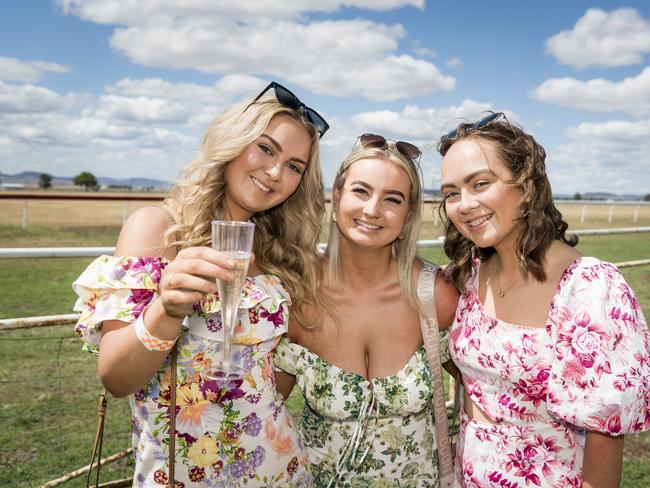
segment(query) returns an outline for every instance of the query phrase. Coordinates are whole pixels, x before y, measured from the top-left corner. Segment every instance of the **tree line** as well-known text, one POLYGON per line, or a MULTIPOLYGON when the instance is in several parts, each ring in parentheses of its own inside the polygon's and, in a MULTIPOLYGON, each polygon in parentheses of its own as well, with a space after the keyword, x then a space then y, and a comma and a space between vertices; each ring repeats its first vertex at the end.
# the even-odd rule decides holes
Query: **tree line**
MULTIPOLYGON (((73 178, 73 182, 75 186, 81 186, 85 187, 85 190, 93 189, 98 187, 98 183, 96 177, 92 173, 88 172, 82 172, 73 178)), ((41 173, 39 176, 39 187, 45 189, 52 187, 52 176, 47 173, 41 173)))

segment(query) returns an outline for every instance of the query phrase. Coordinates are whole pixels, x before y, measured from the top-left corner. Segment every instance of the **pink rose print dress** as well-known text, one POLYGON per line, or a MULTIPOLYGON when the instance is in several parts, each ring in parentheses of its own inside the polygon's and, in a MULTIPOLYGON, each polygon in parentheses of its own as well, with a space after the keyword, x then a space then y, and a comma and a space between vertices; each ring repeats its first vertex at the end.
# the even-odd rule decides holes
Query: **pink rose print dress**
MULTIPOLYGON (((287 329, 289 297, 277 278, 271 275, 247 277, 233 342, 234 359, 251 372, 244 380, 220 382, 206 378, 204 373, 219 356, 222 347, 219 298, 211 294, 196 304, 178 341, 176 439, 176 487, 294 487, 313 486, 304 447, 281 397, 276 391, 273 370, 273 354, 278 342, 287 329)), ((82 312, 75 331, 84 339, 86 348, 97 353, 104 319, 132 322, 157 295, 161 272, 169 261, 155 257, 117 257, 103 256, 96 259, 72 285, 80 298, 74 308, 82 312)), ((150 382, 130 397, 133 431, 133 444, 136 464, 133 487, 159 487, 167 484, 170 372, 169 357, 150 382)))
POLYGON ((615 436, 650 429, 650 339, 647 325, 635 296, 615 266, 595 258, 583 257, 572 263, 564 272, 557 286, 550 308, 546 328, 533 328, 507 323, 489 316, 484 311, 477 292, 478 261, 467 285, 467 292, 461 297, 451 332, 450 353, 462 372, 464 386, 472 400, 495 424, 472 420, 463 414, 457 451, 455 487, 580 487, 582 483, 582 463, 587 429, 615 436))

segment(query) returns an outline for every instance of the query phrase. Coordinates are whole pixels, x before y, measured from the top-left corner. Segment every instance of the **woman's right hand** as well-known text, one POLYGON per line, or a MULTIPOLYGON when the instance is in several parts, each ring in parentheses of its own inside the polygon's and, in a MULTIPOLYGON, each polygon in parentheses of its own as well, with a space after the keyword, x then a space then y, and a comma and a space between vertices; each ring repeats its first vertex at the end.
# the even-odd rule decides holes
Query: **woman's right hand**
POLYGON ((161 303, 167 315, 177 319, 182 319, 192 311, 193 303, 200 300, 208 293, 215 293, 217 290, 216 279, 230 281, 234 280, 234 263, 221 252, 208 247, 191 247, 181 250, 163 271, 159 287, 161 303))

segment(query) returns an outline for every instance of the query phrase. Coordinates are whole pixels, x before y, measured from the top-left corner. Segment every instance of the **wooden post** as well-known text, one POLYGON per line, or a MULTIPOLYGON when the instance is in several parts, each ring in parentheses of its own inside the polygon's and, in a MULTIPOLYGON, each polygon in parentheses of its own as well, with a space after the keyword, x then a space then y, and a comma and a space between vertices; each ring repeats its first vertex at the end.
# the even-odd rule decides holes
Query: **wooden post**
MULTIPOLYGON (((40 486, 40 488, 52 488, 60 485, 72 479, 87 473, 96 465, 88 465, 82 468, 72 471, 61 477, 50 481, 40 486)), ((126 450, 122 451, 98 461, 96 462, 102 465, 113 462, 126 456, 132 453, 133 449, 129 448, 126 450)), ((131 486, 133 480, 129 479, 130 480, 120 480, 116 483, 122 483, 118 485, 114 484, 108 486, 131 486), (128 484, 123 484, 125 482, 128 484)))
POLYGON ((636 206, 634 212, 633 222, 637 223, 636 222, 638 221, 638 217, 640 206, 636 206))
POLYGON ((122 225, 124 225, 126 221, 128 216, 128 212, 129 200, 125 200, 123 208, 122 223, 122 225))
POLYGON ((587 210, 587 205, 583 205, 581 213, 580 223, 584 223, 585 221, 587 210))
POLYGON ((22 228, 25 229, 27 228, 28 218, 28 199, 24 199, 24 203, 22 211, 22 228))
POLYGON ((613 214, 615 206, 616 205, 611 205, 609 211, 608 219, 608 223, 610 223, 612 222, 613 214))

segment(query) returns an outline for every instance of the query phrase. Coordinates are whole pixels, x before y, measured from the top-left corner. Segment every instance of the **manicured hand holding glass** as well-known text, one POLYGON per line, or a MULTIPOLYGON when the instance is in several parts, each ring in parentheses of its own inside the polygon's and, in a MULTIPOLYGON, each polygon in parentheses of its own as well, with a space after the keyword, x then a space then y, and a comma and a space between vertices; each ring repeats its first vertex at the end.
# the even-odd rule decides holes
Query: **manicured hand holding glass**
POLYGON ((216 251, 208 247, 192 247, 181 250, 173 261, 165 268, 160 283, 160 300, 167 315, 174 318, 182 319, 192 311, 194 302, 202 299, 206 293, 216 293, 218 289, 215 280, 232 280, 236 277, 234 271, 235 267, 232 261, 225 253, 216 251))

